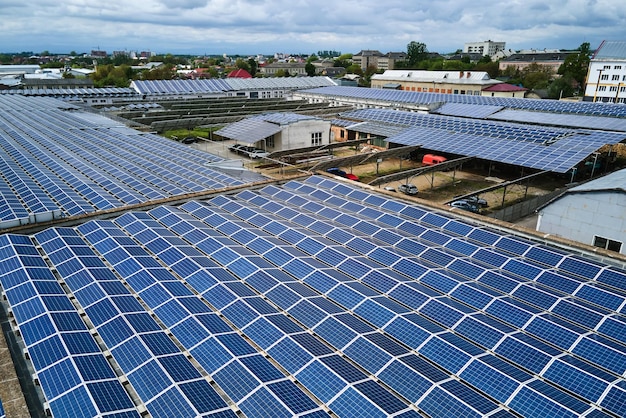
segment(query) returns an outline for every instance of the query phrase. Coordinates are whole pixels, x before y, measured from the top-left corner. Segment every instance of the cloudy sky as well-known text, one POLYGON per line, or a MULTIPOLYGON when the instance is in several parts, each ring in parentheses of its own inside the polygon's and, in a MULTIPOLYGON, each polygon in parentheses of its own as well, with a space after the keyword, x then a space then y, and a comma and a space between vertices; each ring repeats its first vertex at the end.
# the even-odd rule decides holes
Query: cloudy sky
POLYGON ((94 49, 106 50, 151 51, 161 54, 233 54, 314 53, 320 50, 334 50, 344 53, 356 53, 363 49, 375 49, 382 52, 405 51, 409 41, 423 42, 430 51, 444 53, 463 48, 464 43, 485 40, 504 41, 510 49, 551 48, 572 49, 587 41, 595 49, 602 40, 626 40, 626 10, 622 0, 375 0, 350 0, 328 1, 301 0, 13 0, 0 0, 0 52, 49 51, 53 53, 88 52, 94 49))

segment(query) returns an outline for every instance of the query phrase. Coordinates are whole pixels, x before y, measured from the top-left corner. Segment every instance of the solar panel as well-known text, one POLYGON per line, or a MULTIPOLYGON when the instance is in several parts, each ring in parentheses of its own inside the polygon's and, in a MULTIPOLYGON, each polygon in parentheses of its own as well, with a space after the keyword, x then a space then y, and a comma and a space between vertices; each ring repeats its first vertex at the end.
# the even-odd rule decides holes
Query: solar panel
MULTIPOLYGON (((574 257, 541 243, 463 221, 335 180, 314 176, 282 186, 270 186, 203 201, 128 213, 113 220, 92 221, 75 228, 53 228, 32 236, 0 235, 0 280, 36 369, 46 370, 44 388, 54 396, 73 393, 85 378, 114 382, 125 376, 151 415, 164 416, 175 407, 190 414, 242 412, 261 415, 269 408, 288 417, 330 411, 338 416, 422 413, 440 417, 452 412, 466 416, 561 413, 565 416, 622 412, 626 365, 625 324, 620 312, 625 296, 613 287, 626 277, 624 271, 578 256, 574 257), (66 346, 78 365, 55 387, 52 378, 66 371, 66 346), (74 308, 80 305, 101 339, 99 346, 93 339, 74 308), (117 367, 107 369, 101 347, 106 347, 117 367), (61 276, 67 276, 64 287, 51 285, 61 276), (67 304, 67 291, 75 298, 75 304, 67 304), (48 262, 36 262, 40 250, 48 262), (260 217, 249 219, 245 207, 260 217), (34 275, 32 267, 48 273, 34 275), (196 394, 206 393, 204 402, 196 394), (311 225, 303 216, 316 220, 311 225)), ((63 409, 72 404, 69 396, 54 404, 63 409)))

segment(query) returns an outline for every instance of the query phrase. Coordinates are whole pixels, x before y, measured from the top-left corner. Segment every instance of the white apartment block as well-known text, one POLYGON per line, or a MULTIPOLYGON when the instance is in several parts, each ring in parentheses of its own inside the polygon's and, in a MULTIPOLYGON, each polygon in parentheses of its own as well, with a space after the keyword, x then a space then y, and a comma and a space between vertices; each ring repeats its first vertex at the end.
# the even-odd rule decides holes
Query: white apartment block
POLYGON ((489 40, 481 42, 472 42, 464 44, 463 53, 478 53, 482 55, 487 55, 491 57, 495 55, 496 53, 505 49, 505 42, 496 42, 489 40))
POLYGON ((626 103, 626 41, 603 41, 594 54, 591 59, 587 76, 584 101, 615 103, 626 103))

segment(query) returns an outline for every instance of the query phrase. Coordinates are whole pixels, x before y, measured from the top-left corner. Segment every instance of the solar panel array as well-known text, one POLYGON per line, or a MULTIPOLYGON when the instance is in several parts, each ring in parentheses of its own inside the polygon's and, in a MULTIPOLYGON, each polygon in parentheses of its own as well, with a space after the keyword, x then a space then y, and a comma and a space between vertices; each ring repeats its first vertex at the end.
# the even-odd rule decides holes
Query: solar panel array
POLYGON ((368 89, 344 86, 331 86, 303 91, 309 93, 330 97, 346 97, 404 103, 411 103, 427 105, 439 103, 456 103, 505 107, 506 108, 532 110, 545 112, 564 113, 599 116, 622 117, 626 116, 626 106, 587 102, 569 102, 554 100, 494 97, 488 97, 473 95, 449 94, 380 89, 368 89))
POLYGON ((277 112, 252 116, 230 124, 221 129, 215 131, 215 134, 228 138, 247 143, 252 144, 267 138, 282 131, 282 126, 300 121, 316 119, 315 117, 288 112, 277 112))
POLYGON ((136 80, 131 83, 131 88, 140 94, 154 95, 169 94, 212 93, 217 93, 233 91, 267 89, 297 89, 312 88, 337 85, 329 77, 321 77, 261 78, 243 79, 237 78, 215 79, 179 80, 136 80))
POLYGON ((234 416, 238 411, 250 417, 335 415, 342 417, 428 416, 433 417, 614 417, 626 415, 626 271, 538 243, 321 176, 173 206, 162 206, 147 212, 129 212, 113 220, 92 221, 75 228, 53 228, 32 236, 0 235, 0 281, 53 416, 62 416, 68 408, 124 416, 145 409, 153 416, 234 416), (129 395, 101 396, 102 386, 114 393, 126 388, 129 395))
POLYGON ((281 131, 282 129, 280 125, 270 123, 260 119, 252 118, 248 118, 232 123, 214 132, 214 134, 227 138, 236 140, 252 144, 269 137, 281 131))
POLYGON ((409 128, 398 134, 386 138, 388 142, 409 145, 420 145, 424 148, 455 154, 469 156, 536 169, 564 173, 606 144, 616 144, 625 139, 625 134, 600 131, 541 127, 511 123, 460 118, 411 112, 371 108, 342 113, 342 117, 368 121, 376 121, 386 124, 395 124, 409 128))
POLYGON ((544 125, 563 126, 615 131, 626 132, 626 119, 622 118, 565 114, 546 113, 534 111, 518 110, 508 109, 486 116, 488 119, 501 120, 512 122, 534 123, 544 125))
POLYGON ((112 97, 127 96, 132 96, 137 94, 135 90, 129 88, 111 87, 106 87, 104 88, 56 88, 34 89, 16 89, 0 90, 0 95, 38 96, 67 97, 71 98, 76 97, 82 97, 86 96, 93 97, 114 96, 112 97))
POLYGON ((206 162, 217 162, 223 159, 151 134, 143 134, 127 128, 112 125, 109 119, 80 112, 68 112, 58 108, 66 107, 62 102, 48 98, 32 98, 0 96, 0 169, 0 227, 9 227, 125 206, 168 197, 244 184, 241 180, 206 166, 206 162), (11 110, 17 101, 20 105, 11 110), (41 109, 34 108, 41 104, 41 109))

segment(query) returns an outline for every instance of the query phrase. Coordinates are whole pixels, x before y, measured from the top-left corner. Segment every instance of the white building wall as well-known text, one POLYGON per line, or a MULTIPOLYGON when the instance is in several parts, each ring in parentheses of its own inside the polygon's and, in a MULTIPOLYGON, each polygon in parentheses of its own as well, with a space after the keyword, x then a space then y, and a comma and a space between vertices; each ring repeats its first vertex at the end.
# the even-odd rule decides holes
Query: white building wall
POLYGON ((626 194, 618 192, 595 192, 597 193, 573 194, 566 195, 547 206, 540 211, 537 226, 538 231, 559 236, 588 245, 593 245, 595 235, 623 243, 621 253, 626 255, 626 194))
POLYGON ((322 132, 322 144, 326 145, 330 143, 330 131, 331 125, 330 121, 316 119, 312 119, 293 123, 285 126, 281 132, 279 137, 276 135, 275 149, 280 150, 284 150, 308 147, 312 146, 311 139, 314 132, 322 132))
POLYGON ((612 60, 614 61, 604 60, 593 61, 590 63, 584 97, 586 101, 626 103, 626 60, 612 60))

